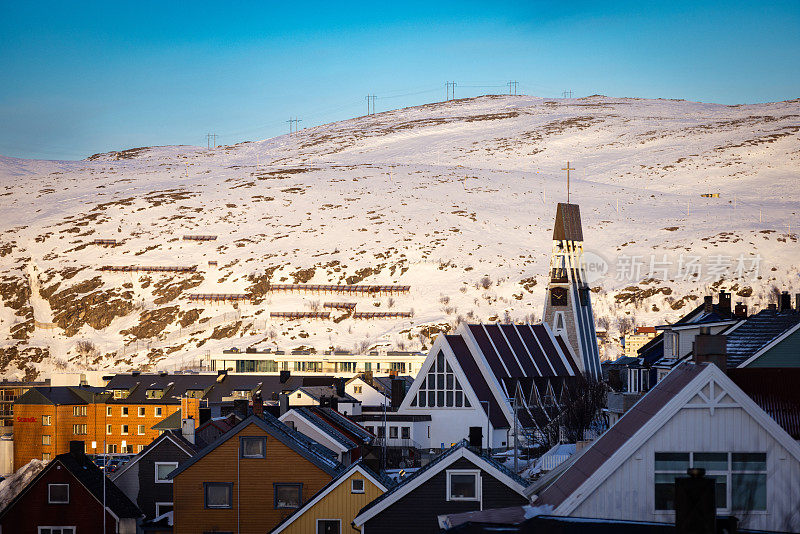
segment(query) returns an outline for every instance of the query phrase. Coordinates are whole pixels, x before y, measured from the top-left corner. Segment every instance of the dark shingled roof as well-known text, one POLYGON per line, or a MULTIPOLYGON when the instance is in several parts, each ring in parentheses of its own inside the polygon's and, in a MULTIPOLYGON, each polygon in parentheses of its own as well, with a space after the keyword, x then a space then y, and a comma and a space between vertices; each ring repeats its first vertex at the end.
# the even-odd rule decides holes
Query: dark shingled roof
POLYGON ((501 409, 479 369, 464 340, 460 335, 445 335, 446 340, 452 349, 461 368, 464 373, 468 378, 470 386, 481 401, 488 401, 489 408, 481 402, 481 406, 485 412, 488 409, 491 423, 496 428, 508 428, 509 424, 501 409))
POLYGON ((581 485, 654 416, 680 391, 704 370, 706 364, 682 364, 673 370, 652 389, 646 394, 614 425, 588 447, 562 464, 567 466, 552 477, 544 477, 530 488, 530 493, 538 495, 537 505, 549 504, 557 507, 578 489, 581 485))
POLYGON ((103 488, 105 479, 105 499, 106 505, 118 518, 138 518, 144 516, 139 509, 111 480, 106 478, 103 471, 97 466, 84 454, 63 453, 57 456, 32 480, 17 495, 0 514, 0 518, 10 510, 28 489, 38 482, 50 470, 60 465, 67 469, 77 479, 97 498, 99 502, 103 503, 103 488))
POLYGON ((578 204, 558 203, 553 236, 553 240, 562 241, 560 240, 583 241, 582 227, 581 222, 580 210, 578 204))
POLYGON ((727 336, 727 364, 729 368, 737 367, 784 333, 800 324, 800 314, 793 310, 782 312, 767 309, 748 317, 745 323, 731 331, 727 336))
POLYGON ((313 410, 308 407, 295 407, 294 410, 303 417, 326 434, 333 440, 340 444, 344 449, 349 450, 356 448, 358 445, 341 432, 334 426, 318 415, 313 410))
POLYGON ((800 440, 800 387, 800 368, 741 368, 727 370, 728 377, 750 397, 795 440, 800 440))
POLYGON ((104 388, 89 387, 83 386, 79 387, 67 386, 38 386, 28 390, 27 392, 16 399, 15 404, 41 405, 45 404, 62 405, 77 405, 88 404, 92 402, 94 396, 103 394, 104 388))

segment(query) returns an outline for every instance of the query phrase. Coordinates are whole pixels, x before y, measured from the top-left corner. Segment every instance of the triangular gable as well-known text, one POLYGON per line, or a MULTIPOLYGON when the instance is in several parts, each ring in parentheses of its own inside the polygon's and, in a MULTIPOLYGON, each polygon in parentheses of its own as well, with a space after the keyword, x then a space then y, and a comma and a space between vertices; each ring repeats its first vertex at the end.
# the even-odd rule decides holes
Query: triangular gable
POLYGON ((167 431, 157 438, 140 453, 126 463, 109 477, 111 480, 115 480, 119 477, 134 465, 138 463, 143 457, 160 446, 164 441, 168 440, 176 446, 181 451, 185 453, 187 457, 192 457, 195 452, 191 449, 171 432, 167 431))
MULTIPOLYGON (((683 373, 692 366, 695 371, 692 378, 675 392, 673 396, 640 425, 630 437, 608 456, 602 451, 607 449, 609 439, 616 431, 616 425, 611 427, 566 469, 559 479, 540 493, 541 499, 534 499, 534 503, 555 504, 556 515, 569 515, 595 491, 610 476, 658 431, 683 409, 708 409, 710 414, 719 409, 741 408, 798 461, 800 461, 800 445, 713 363, 701 365, 687 363, 677 367, 670 374, 683 373), (581 484, 560 486, 560 482, 580 475, 584 474, 581 484), (604 456, 604 461, 597 462, 604 456), (562 497, 556 496, 561 491, 562 497)), ((638 402, 629 412, 657 390, 653 389, 638 402)))
POLYGON ((280 524, 270 531, 270 534, 277 534, 281 532, 323 500, 326 496, 350 478, 354 473, 358 472, 383 492, 387 491, 387 485, 382 481, 371 471, 367 469, 359 462, 351 466, 351 467, 322 488, 314 495, 302 506, 280 523, 280 524))
POLYGON ((419 487, 457 461, 462 458, 466 459, 520 495, 525 496, 525 488, 518 476, 512 476, 500 469, 495 464, 476 454, 462 443, 446 452, 426 467, 421 469, 405 482, 397 486, 362 509, 352 523, 357 527, 362 527, 366 521, 371 519, 419 487))

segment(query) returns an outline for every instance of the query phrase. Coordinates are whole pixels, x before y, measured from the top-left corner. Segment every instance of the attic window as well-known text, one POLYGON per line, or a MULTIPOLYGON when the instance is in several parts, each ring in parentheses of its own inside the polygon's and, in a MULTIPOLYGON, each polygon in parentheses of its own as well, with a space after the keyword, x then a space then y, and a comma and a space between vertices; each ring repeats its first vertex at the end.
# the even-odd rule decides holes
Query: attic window
POLYGON ((127 398, 128 394, 128 390, 122 389, 116 389, 114 390, 113 391, 113 398, 116 399, 122 399, 127 398))
POLYGON ((365 492, 364 485, 364 479, 351 479, 351 493, 356 494, 361 494, 365 492))
POLYGON ((198 399, 203 397, 204 390, 200 389, 187 389, 185 392, 185 396, 189 398, 193 398, 198 399))
POLYGON ((447 473, 447 501, 476 501, 480 500, 480 470, 449 470, 447 473))
POLYGON ((163 398, 164 393, 162 389, 150 389, 146 390, 146 398, 149 399, 159 399, 163 398))
POLYGON ((239 398, 244 399, 249 398, 250 394, 250 390, 234 390, 232 393, 234 398, 239 398))
POLYGON ((255 436, 257 437, 242 437, 240 449, 241 458, 246 459, 262 459, 266 458, 266 437, 255 436))
POLYGON ((69 484, 48 484, 48 503, 55 504, 69 504, 69 484))

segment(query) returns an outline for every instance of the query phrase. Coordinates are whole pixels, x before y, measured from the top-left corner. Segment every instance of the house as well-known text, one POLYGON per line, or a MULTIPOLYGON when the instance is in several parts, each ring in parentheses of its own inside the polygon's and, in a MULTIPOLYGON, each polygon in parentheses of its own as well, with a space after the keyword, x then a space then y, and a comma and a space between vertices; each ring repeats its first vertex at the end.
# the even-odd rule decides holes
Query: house
POLYGON ((763 410, 714 363, 684 362, 675 367, 613 426, 594 442, 526 489, 534 505, 552 505, 553 515, 675 523, 674 478, 684 476, 689 467, 705 468, 707 475, 716 479, 716 502, 718 515, 737 515, 743 527, 783 531, 798 531, 800 523, 800 445, 763 410))
POLYGON ((432 421, 423 429, 414 427, 410 438, 421 444, 422 448, 446 448, 472 435, 479 436, 485 447, 496 448, 507 447, 512 441, 515 416, 514 397, 518 400, 517 418, 525 428, 544 424, 555 413, 542 409, 543 405, 555 405, 566 384, 582 376, 576 357, 564 337, 555 335, 547 324, 461 324, 452 335, 438 335, 423 366, 404 399, 397 413, 404 416, 429 415, 432 421))
POLYGON ((280 421, 290 426, 325 447, 337 453, 339 461, 345 465, 349 465, 359 460, 365 452, 364 447, 370 445, 374 439, 373 435, 366 430, 331 408, 314 406, 301 406, 289 410, 279 417, 280 421))
POLYGON ((366 505, 380 496, 394 485, 391 480, 376 474, 361 463, 355 463, 315 494, 300 508, 289 516, 270 532, 270 534, 341 534, 354 531, 351 525, 358 512, 366 505))
POLYGON ((266 412, 263 416, 251 415, 218 439, 204 448, 170 474, 173 480, 174 512, 174 534, 222 531, 250 534, 268 531, 299 508, 343 470, 335 454, 282 423, 266 412))
POLYGON ((345 415, 361 415, 361 402, 344 392, 344 383, 333 386, 303 386, 296 389, 289 394, 289 400, 290 406, 312 406, 327 405, 332 407, 345 415))
POLYGON ((526 481, 488 457, 474 452, 463 442, 448 450, 361 509, 353 521, 353 526, 363 534, 420 533, 439 533, 438 516, 487 508, 504 507, 527 504, 528 500, 524 493, 526 481))
POLYGON ((0 532, 19 534, 81 534, 85 532, 112 534, 135 534, 142 513, 130 499, 85 455, 82 441, 71 441, 70 452, 57 455, 18 493, 0 513, 0 532))
POLYGON ((639 349, 657 336, 657 332, 655 327, 637 327, 634 333, 623 336, 624 356, 633 358, 637 357, 639 349))
POLYGON ((177 433, 169 431, 160 436, 137 455, 109 477, 125 495, 138 506, 148 521, 173 511, 173 481, 168 475, 197 452, 196 447, 177 433))
POLYGON ((392 405, 393 400, 393 381, 400 380, 403 385, 403 397, 413 383, 414 378, 410 376, 401 376, 377 377, 369 373, 364 373, 356 376, 347 381, 345 385, 345 392, 360 401, 362 405, 362 410, 366 410, 368 406, 373 409, 383 406, 387 406, 392 405))

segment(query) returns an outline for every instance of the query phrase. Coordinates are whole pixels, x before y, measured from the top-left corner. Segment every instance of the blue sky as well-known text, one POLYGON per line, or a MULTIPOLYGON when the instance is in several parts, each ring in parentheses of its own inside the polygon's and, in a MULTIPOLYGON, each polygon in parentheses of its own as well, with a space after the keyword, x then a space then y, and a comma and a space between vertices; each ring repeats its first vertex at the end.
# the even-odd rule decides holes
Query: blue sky
POLYGON ((445 95, 444 81, 457 81, 456 97, 505 92, 508 80, 518 80, 520 93, 554 97, 569 88, 576 97, 597 93, 618 96, 678 98, 721 103, 750 103, 800 98, 800 1, 770 2, 527 2, 279 2, 153 2, 144 0, 121 5, 116 2, 3 2, 0 23, 0 155, 31 158, 80 159, 97 152, 141 146, 172 144, 205 145, 207 132, 216 132, 221 144, 285 134, 289 117, 300 117, 305 127, 365 114, 367 94, 375 94, 377 111, 441 100, 445 95))

